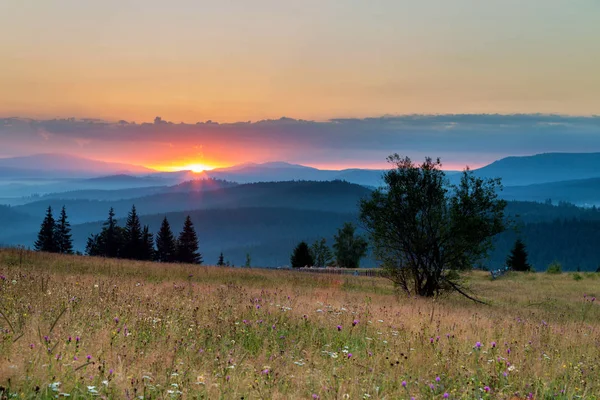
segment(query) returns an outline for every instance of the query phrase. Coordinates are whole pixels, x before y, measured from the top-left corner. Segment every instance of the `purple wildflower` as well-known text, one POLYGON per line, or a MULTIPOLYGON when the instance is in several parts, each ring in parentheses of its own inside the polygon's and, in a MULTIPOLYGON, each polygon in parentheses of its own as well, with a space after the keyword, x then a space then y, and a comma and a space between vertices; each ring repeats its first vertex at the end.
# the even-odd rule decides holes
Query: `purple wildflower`
POLYGON ((337 328, 338 331, 341 331, 342 330, 342 326, 340 325, 338 325, 337 328))

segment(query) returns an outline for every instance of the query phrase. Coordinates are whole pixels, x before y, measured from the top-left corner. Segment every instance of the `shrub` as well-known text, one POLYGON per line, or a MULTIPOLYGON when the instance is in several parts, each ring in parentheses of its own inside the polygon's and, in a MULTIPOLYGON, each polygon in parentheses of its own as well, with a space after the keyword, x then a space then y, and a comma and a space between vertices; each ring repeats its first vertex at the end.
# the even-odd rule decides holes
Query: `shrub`
POLYGON ((550 274, 561 274, 562 272, 562 266, 560 262, 556 261, 553 261, 548 267, 546 272, 550 274))
POLYGON ((572 273, 572 277, 575 281, 579 281, 583 279, 583 276, 582 275, 578 273, 574 273, 573 275, 572 273))

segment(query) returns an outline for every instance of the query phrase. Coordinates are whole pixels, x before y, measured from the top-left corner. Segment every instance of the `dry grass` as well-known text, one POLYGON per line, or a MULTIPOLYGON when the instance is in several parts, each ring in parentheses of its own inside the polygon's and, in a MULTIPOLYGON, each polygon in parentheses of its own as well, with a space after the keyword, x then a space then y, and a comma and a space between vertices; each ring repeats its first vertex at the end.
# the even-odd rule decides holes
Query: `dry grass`
POLYGON ((492 305, 477 305, 455 295, 435 300, 411 299, 396 294, 388 281, 375 278, 346 277, 289 272, 170 265, 25 253, 22 261, 14 250, 0 250, 0 302, 2 337, 0 344, 0 380, 5 396, 19 398, 54 398, 68 393, 70 398, 103 397, 107 398, 306 399, 415 399, 459 398, 507 399, 511 398, 596 399, 600 390, 600 309, 593 299, 600 286, 597 274, 584 275, 579 281, 570 275, 514 274, 492 282, 484 272, 468 275, 472 289, 492 305))

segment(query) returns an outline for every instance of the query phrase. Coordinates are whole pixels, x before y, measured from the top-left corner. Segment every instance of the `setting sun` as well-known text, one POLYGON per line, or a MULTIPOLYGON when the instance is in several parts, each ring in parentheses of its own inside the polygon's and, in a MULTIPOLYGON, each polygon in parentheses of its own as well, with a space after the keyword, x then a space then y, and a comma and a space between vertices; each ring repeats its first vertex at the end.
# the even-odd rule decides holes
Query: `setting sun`
POLYGON ((181 168, 183 170, 189 170, 193 172, 201 172, 214 169, 214 167, 206 166, 208 165, 195 163, 193 164, 189 164, 181 168))

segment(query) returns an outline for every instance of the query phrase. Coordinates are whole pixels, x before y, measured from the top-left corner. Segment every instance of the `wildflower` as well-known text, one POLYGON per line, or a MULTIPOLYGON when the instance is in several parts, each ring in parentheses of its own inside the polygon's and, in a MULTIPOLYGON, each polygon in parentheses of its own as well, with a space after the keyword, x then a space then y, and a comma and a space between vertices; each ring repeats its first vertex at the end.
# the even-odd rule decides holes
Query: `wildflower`
POLYGON ((476 349, 480 349, 481 348, 481 344, 478 340, 478 342, 476 342, 475 347, 476 349))
POLYGON ((491 342, 491 347, 494 348, 496 347, 497 343, 494 341, 491 342))
POLYGON ((229 374, 227 377, 226 375, 226 381, 229 382, 230 378, 229 374))
POLYGON ((30 349, 34 349, 35 346, 32 342, 30 345, 30 349))
POLYGON ((86 357, 87 360, 90 361, 92 357, 92 356, 88 354, 86 357))
POLYGON ((489 386, 485 386, 483 389, 486 393, 490 392, 491 390, 489 386))
POLYGON ((257 304, 256 307, 256 309, 260 309, 261 307, 261 306, 257 304))
POLYGON ((115 316, 114 321, 117 325, 119 323, 119 319, 120 318, 116 317, 115 316))
POLYGON ((406 388, 407 386, 407 382, 406 381, 402 381, 401 386, 402 384, 402 387, 406 388))
POLYGON ((356 318, 354 321, 353 319, 352 326, 356 326, 359 322, 358 318, 357 320, 356 318))
POLYGON ((73 358, 74 361, 77 361, 78 359, 77 355, 76 357, 75 355, 73 358))
POLYGON ((312 394, 312 399, 317 400, 321 399, 320 398, 320 396, 316 394, 312 394))
POLYGON ((265 368, 262 372, 262 374, 268 375, 270 371, 268 368, 265 368))
POLYGON ((80 341, 80 337, 78 336, 76 336, 76 342, 79 343, 80 341))
POLYGON ((347 356, 349 360, 352 356, 352 353, 348 353, 347 356))
POLYGON ((109 369, 109 375, 112 375, 114 373, 113 369, 109 369))
POLYGON ((441 380, 441 379, 438 375, 435 379, 435 381, 439 383, 441 380))
POLYGON ((593 302, 597 299, 595 297, 592 297, 591 302, 593 302))
POLYGON ((340 325, 338 325, 337 328, 338 331, 341 331, 342 330, 342 326, 340 325))
POLYGON ((443 394, 443 398, 445 399, 449 398, 449 394, 447 392, 443 394))

